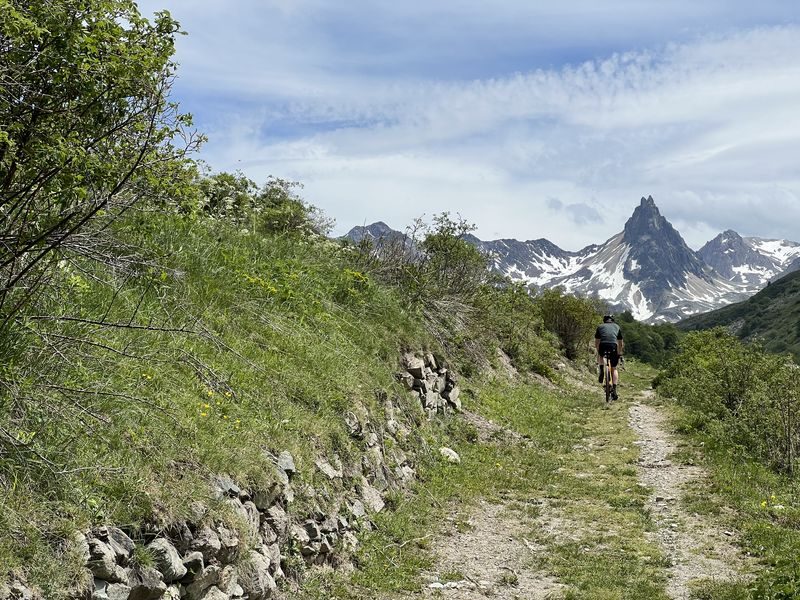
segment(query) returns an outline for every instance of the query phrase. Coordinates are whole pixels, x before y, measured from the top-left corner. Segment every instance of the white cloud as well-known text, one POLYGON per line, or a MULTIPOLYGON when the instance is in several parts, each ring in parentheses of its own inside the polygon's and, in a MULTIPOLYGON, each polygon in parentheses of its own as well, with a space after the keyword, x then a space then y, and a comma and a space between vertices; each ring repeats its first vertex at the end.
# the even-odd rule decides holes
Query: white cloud
MULTIPOLYGON (((695 248, 724 228, 747 234, 800 239, 793 223, 800 222, 800 169, 795 163, 800 147, 800 27, 794 25, 736 28, 741 23, 726 21, 721 33, 697 35, 705 18, 727 14, 726 3, 664 2, 560 3, 505 2, 499 9, 479 2, 414 5, 356 2, 341 13, 322 0, 237 2, 236 32, 221 2, 197 4, 182 0, 171 3, 191 33, 178 55, 182 63, 180 92, 199 107, 201 123, 212 138, 204 155, 215 169, 241 169, 258 181, 273 173, 305 182, 307 198, 339 220, 341 230, 380 218, 399 228, 419 214, 451 210, 478 224, 480 237, 548 238, 570 249, 603 240, 619 230, 641 196, 650 194, 695 248), (587 61, 547 66, 547 43, 571 57, 567 40, 589 35, 595 47, 574 52, 597 52, 608 41, 596 35, 604 27, 614 35, 637 30, 627 46, 587 61), (480 67, 490 76, 449 78, 443 64, 459 69, 480 51, 493 58, 480 67), (526 36, 533 40, 526 69, 509 54, 524 54, 526 36), (680 42, 661 37, 642 50, 647 35, 659 36, 657 25, 680 42), (556 198, 565 206, 577 209, 549 211, 547 198, 556 198), (479 47, 504 38, 510 49, 506 56, 503 45, 479 47), (345 39, 351 30, 363 34, 363 39, 345 39)), ((780 3, 763 3, 762 21, 781 21, 780 3)))

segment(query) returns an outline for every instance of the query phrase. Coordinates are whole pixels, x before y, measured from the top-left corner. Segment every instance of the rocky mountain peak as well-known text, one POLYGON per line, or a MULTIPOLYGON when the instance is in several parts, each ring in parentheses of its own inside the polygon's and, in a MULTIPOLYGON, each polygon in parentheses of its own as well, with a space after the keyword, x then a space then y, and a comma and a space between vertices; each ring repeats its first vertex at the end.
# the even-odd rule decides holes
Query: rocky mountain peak
POLYGON ((639 268, 629 274, 634 280, 642 278, 659 288, 664 288, 671 284, 684 284, 687 272, 701 277, 705 275, 702 263, 694 252, 686 244, 681 236, 660 212, 652 196, 642 197, 640 204, 625 225, 622 239, 630 248, 630 257, 639 268))

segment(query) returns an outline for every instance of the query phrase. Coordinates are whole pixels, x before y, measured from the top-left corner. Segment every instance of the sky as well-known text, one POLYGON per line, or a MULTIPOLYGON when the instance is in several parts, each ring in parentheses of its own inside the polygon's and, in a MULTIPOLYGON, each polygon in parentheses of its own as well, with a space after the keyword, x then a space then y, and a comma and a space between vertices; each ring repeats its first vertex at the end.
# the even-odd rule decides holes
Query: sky
POLYGON ((793 0, 604 0, 458 0, 347 0, 140 0, 143 14, 167 8, 186 32, 177 43, 178 76, 172 95, 209 138, 199 155, 214 171, 239 171, 261 184, 271 175, 303 183, 303 198, 336 220, 335 235, 380 220, 401 231, 417 217, 448 211, 476 225, 478 238, 549 239, 568 251, 603 241, 620 231, 642 196, 652 195, 661 211, 695 249, 727 228, 758 237, 800 239, 800 6, 793 0))

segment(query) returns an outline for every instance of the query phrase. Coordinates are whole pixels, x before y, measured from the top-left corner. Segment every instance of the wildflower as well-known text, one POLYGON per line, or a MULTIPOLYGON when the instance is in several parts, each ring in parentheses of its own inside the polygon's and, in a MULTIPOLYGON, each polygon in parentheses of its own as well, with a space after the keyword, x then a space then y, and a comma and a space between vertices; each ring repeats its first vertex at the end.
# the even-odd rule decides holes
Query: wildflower
POLYGON ((207 389, 207 394, 209 397, 213 396, 213 391, 209 389, 208 391, 207 389))
POLYGON ((225 393, 225 397, 229 398, 232 397, 232 392, 230 391, 226 391, 225 393))
POLYGON ((207 417, 208 415, 208 413, 206 412, 201 412, 200 415, 202 417, 207 417))
POLYGON ((229 416, 227 415, 223 415, 223 419, 228 420, 229 418, 229 416))
POLYGON ((761 507, 764 508, 768 507, 767 506, 767 501, 765 500, 764 499, 761 503, 761 507))
POLYGON ((770 497, 770 501, 771 500, 774 502, 776 499, 776 497, 773 493, 770 497))
POLYGON ((204 403, 203 406, 205 409, 209 409, 210 408, 210 404, 206 403, 204 403))

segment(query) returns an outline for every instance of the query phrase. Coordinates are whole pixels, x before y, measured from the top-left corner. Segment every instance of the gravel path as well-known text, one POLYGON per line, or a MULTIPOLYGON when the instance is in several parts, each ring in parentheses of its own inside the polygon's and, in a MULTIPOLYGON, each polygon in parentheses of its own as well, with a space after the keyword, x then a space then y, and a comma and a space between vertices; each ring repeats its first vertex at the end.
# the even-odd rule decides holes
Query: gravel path
POLYGON ((481 502, 471 516, 466 527, 459 532, 453 524, 451 534, 436 541, 438 558, 436 572, 427 574, 429 582, 424 589, 423 596, 470 600, 484 599, 488 596, 502 600, 544 600, 553 596, 561 587, 556 581, 536 568, 536 556, 545 551, 525 538, 525 527, 518 514, 512 514, 504 505, 481 502))
POLYGON ((667 592, 670 598, 681 599, 689 598, 690 582, 700 580, 724 581, 740 579, 748 569, 747 560, 735 546, 736 532, 722 529, 707 518, 687 511, 682 505, 681 498, 684 491, 690 488, 701 489, 707 474, 699 467, 673 464, 670 459, 676 448, 665 417, 657 408, 637 403, 629 408, 629 423, 639 437, 637 444, 641 451, 638 468, 640 482, 652 490, 648 503, 658 529, 652 535, 671 562, 667 592))

